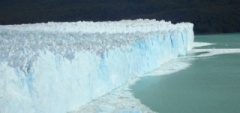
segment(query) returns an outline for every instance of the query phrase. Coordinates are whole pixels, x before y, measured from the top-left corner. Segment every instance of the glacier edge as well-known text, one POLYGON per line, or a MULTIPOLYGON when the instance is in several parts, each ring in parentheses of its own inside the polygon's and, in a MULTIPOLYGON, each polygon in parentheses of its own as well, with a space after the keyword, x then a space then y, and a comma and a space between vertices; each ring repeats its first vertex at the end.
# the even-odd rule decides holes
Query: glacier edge
MULTIPOLYGON (((123 84, 136 76, 140 76, 156 68, 161 66, 161 64, 170 60, 176 58, 180 55, 185 55, 191 50, 194 40, 193 25, 190 23, 183 23, 175 25, 165 22, 160 22, 153 20, 136 20, 136 21, 109 23, 113 26, 120 26, 120 31, 111 31, 111 29, 97 33, 98 30, 94 31, 88 31, 64 30, 60 29, 49 31, 50 27, 39 29, 43 26, 54 25, 58 23, 53 23, 37 25, 4 26, 0 26, 0 50, 1 54, 0 71, 0 113, 64 113, 76 109, 80 106, 107 93, 123 84), (20 27, 26 27, 35 29, 24 30, 20 27), (148 26, 145 31, 143 26, 148 26), (127 25, 126 30, 122 30, 127 25)), ((80 22, 80 26, 84 26, 86 23, 80 22)), ((71 26, 72 23, 62 23, 71 26)), ((87 23, 95 25, 100 23, 87 23)), ((108 22, 100 24, 108 25, 108 22)))

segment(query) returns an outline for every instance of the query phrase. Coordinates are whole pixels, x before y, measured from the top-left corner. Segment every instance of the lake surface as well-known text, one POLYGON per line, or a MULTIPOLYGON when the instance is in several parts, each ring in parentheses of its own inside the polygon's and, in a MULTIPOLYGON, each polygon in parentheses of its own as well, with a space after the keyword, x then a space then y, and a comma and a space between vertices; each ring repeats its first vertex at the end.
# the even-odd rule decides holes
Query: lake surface
MULTIPOLYGON (((190 61, 191 66, 183 70, 170 74, 162 76, 158 76, 144 77, 133 85, 131 87, 133 93, 136 98, 140 99, 141 103, 147 106, 152 110, 161 113, 236 113, 240 111, 240 56, 239 52, 234 54, 221 54, 212 56, 198 57, 190 61)), ((196 42, 203 42, 214 43, 214 45, 195 48, 198 49, 240 49, 240 34, 221 34, 217 35, 206 35, 196 36, 195 39, 196 42)), ((192 57, 208 53, 206 52, 199 52, 188 56, 192 57)))

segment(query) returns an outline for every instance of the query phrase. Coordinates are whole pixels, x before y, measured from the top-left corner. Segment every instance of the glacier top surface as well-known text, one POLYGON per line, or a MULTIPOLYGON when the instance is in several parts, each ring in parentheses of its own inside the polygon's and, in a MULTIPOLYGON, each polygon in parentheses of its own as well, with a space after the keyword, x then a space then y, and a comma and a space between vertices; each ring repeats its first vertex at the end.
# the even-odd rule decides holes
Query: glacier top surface
POLYGON ((170 30, 179 29, 183 28, 181 26, 185 25, 186 23, 175 24, 175 25, 170 22, 167 22, 163 20, 161 21, 145 19, 139 19, 137 20, 126 20, 116 21, 96 22, 87 21, 71 22, 56 22, 40 23, 32 24, 12 25, 7 25, 1 26, 0 24, 0 30, 8 30, 27 31, 35 31, 54 32, 73 32, 92 33, 123 33, 142 32, 148 32, 157 31, 170 30))
POLYGON ((96 53, 98 55, 102 55, 103 52, 107 50, 122 46, 128 47, 128 45, 140 40, 144 40, 152 36, 161 35, 164 37, 165 35, 169 35, 175 32, 179 32, 188 31, 190 28, 192 31, 193 24, 189 23, 171 24, 171 22, 160 21, 152 20, 144 20, 141 19, 137 20, 125 20, 113 22, 88 22, 56 23, 52 22, 48 23, 26 24, 18 25, 8 25, 0 26, 0 63, 6 61, 9 65, 14 66, 19 66, 25 64, 30 61, 31 62, 35 61, 40 51, 49 51, 57 55, 60 55, 70 60, 74 58, 75 52, 84 51, 88 51, 96 53))

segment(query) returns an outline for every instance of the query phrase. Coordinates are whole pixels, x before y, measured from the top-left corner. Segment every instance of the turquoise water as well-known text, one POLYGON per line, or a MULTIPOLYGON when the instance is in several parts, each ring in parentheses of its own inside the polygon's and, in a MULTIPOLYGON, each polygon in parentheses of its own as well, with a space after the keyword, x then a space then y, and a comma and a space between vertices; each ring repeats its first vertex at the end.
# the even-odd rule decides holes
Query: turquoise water
MULTIPOLYGON (((154 111, 161 113, 236 113, 240 112, 240 54, 222 54, 224 55, 219 55, 207 57, 201 57, 194 60, 190 62, 191 66, 188 68, 172 74, 161 76, 144 77, 139 81, 131 87, 133 93, 136 98, 140 99, 143 104, 147 106, 154 111)), ((216 45, 205 47, 200 48, 240 48, 240 34, 224 34, 222 35, 212 35, 196 36, 196 41, 216 43, 216 45)), ((198 53, 194 55, 201 54, 205 54, 203 53, 198 53)))
POLYGON ((198 42, 203 42, 214 43, 215 45, 203 47, 200 48, 240 48, 240 34, 234 33, 236 34, 223 34, 207 35, 201 35, 195 36, 195 41, 198 42))

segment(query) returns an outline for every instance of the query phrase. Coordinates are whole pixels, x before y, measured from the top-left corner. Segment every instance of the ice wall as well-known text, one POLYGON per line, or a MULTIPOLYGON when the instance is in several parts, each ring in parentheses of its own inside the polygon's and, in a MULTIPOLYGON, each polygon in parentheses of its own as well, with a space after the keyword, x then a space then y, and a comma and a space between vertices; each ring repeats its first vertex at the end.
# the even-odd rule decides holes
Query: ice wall
POLYGON ((44 23, 34 24, 14 25, 0 26, 0 113, 65 113, 91 101, 105 94, 122 85, 132 78, 143 75, 143 74, 161 66, 161 64, 177 57, 180 55, 185 55, 192 47, 194 38, 193 31, 193 25, 189 23, 172 24, 170 22, 151 20, 143 20, 139 19, 134 21, 126 20, 115 22, 86 22, 64 23, 44 23))

